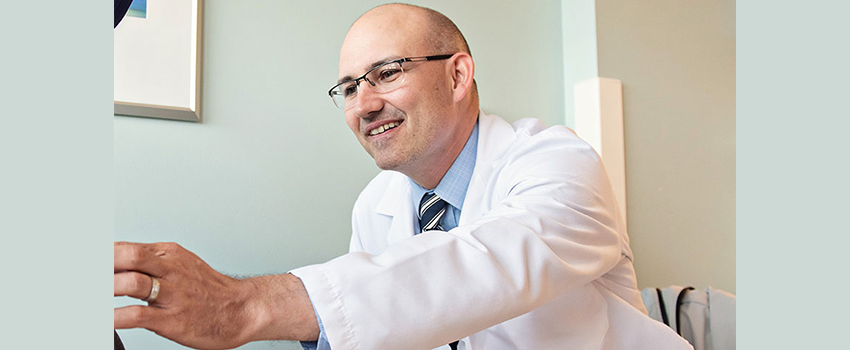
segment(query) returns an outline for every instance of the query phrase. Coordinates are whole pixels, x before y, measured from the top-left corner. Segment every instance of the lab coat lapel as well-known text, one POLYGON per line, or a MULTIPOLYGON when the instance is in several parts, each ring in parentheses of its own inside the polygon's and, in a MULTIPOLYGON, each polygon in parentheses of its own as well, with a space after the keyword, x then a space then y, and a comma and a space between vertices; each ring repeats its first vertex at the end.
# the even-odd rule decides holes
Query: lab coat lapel
POLYGON ((413 216, 414 211, 410 197, 411 188, 410 181, 407 177, 401 174, 397 174, 387 186, 383 196, 376 208, 376 212, 380 214, 392 217, 392 222, 387 237, 387 243, 391 244, 405 238, 414 236, 414 226, 416 223, 413 216))
POLYGON ((482 110, 479 114, 479 137, 478 141, 475 166, 472 174, 459 221, 459 225, 463 225, 480 218, 489 207, 482 206, 483 203, 490 203, 493 194, 485 190, 487 181, 494 169, 500 162, 503 156, 516 137, 513 127, 503 119, 484 114, 482 110))

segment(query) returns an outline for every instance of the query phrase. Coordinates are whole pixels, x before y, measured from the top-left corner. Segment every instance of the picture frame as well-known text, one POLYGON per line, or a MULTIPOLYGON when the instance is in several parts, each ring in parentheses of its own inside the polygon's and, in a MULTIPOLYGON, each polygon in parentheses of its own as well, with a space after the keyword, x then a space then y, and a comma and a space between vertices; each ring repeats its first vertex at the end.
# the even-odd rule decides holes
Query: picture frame
POLYGON ((141 2, 142 10, 131 7, 129 13, 114 30, 114 115, 195 122, 202 122, 202 64, 203 0, 153 0, 143 1, 135 0, 134 5, 141 2))

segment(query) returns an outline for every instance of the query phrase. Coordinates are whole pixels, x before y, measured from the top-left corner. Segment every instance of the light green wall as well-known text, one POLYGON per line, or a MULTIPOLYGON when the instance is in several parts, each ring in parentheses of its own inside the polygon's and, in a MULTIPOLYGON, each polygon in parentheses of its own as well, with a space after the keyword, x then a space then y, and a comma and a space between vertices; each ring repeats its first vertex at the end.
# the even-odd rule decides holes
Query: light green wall
MULTIPOLYGON (((378 170, 369 156, 360 147, 326 93, 337 77, 338 50, 349 25, 362 13, 380 2, 229 1, 207 0, 204 16, 203 124, 124 117, 114 118, 115 240, 143 241, 176 241, 195 252, 221 272, 237 275, 280 273, 303 265, 323 262, 346 252, 350 233, 350 210, 358 193, 378 170)), ((468 38, 476 63, 476 72, 483 110, 514 120, 523 117, 538 117, 550 124, 562 123, 563 109, 560 9, 558 2, 464 1, 417 1, 444 13, 454 20, 468 38)), ((143 330, 121 331, 129 349, 182 349, 178 345, 143 330)), ((246 345, 245 349, 299 349, 293 342, 263 342, 246 345)), ((127 299, 117 298, 116 305, 126 305, 127 299)))
POLYGON ((561 0, 562 47, 563 55, 564 77, 563 83, 564 89, 564 110, 565 114, 564 124, 573 127, 575 118, 574 87, 578 82, 598 76, 598 70, 596 24, 595 1, 573 0, 561 0))
POLYGON ((599 0, 596 7, 599 75, 605 77, 620 79, 623 83, 628 215, 628 224, 640 287, 690 285, 699 288, 710 286, 736 292, 735 270, 736 250, 735 211, 735 0, 684 2, 672 0, 624 1, 599 0))

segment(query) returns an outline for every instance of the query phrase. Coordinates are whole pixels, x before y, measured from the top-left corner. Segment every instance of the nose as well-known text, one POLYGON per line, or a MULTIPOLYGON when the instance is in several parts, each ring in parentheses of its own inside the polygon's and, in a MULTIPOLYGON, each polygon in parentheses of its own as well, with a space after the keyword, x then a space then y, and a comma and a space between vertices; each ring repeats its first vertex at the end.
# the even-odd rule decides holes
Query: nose
POLYGON ((354 101, 355 105, 353 108, 356 116, 362 118, 367 117, 374 112, 379 111, 383 108, 383 104, 384 102, 379 93, 375 92, 371 87, 369 81, 363 81, 358 87, 358 91, 354 101))

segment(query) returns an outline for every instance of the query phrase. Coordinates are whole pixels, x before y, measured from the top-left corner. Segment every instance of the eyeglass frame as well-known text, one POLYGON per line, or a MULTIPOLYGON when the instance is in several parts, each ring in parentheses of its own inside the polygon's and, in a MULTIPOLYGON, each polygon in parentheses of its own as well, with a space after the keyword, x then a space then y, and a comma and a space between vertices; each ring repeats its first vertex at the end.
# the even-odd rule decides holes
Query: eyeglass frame
MULTIPOLYGON (((331 98, 335 106, 340 109, 345 109, 345 104, 343 103, 343 106, 339 106, 334 98, 333 91, 343 84, 354 82, 358 92, 359 92, 360 81, 365 81, 369 83, 371 89, 377 93, 386 93, 394 90, 398 87, 387 91, 379 92, 374 90, 376 84, 367 78, 367 75, 380 68, 390 64, 397 63, 403 75, 404 73, 403 63, 409 62, 435 61, 448 59, 454 56, 454 54, 443 54, 439 55, 435 55, 411 57, 406 57, 381 63, 375 66, 359 77, 354 79, 342 81, 332 87, 328 92, 328 94, 331 98)), ((343 95, 343 102, 345 98, 343 95)))

